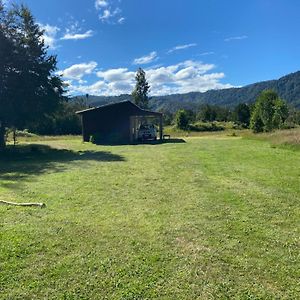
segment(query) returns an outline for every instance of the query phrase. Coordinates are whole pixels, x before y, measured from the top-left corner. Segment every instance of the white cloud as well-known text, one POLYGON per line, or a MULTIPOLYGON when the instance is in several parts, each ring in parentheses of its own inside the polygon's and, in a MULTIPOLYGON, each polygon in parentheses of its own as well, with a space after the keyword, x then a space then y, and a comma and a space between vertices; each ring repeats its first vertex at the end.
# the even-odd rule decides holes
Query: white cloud
POLYGON ((122 18, 119 18, 118 22, 119 24, 123 24, 125 22, 125 18, 124 17, 120 17, 122 18))
POLYGON ((171 53, 175 51, 182 50, 197 46, 197 44, 195 43, 189 43, 191 44, 178 45, 169 50, 167 53, 171 53))
POLYGON ((92 61, 88 63, 75 64, 70 67, 66 69, 59 73, 63 76, 63 77, 67 79, 78 80, 78 81, 82 79, 83 76, 90 74, 94 71, 97 66, 97 63, 93 61, 92 61))
POLYGON ((46 46, 47 46, 51 49, 55 49, 58 47, 57 44, 58 40, 81 40, 86 39, 93 36, 94 32, 92 30, 88 30, 85 32, 81 32, 83 31, 79 21, 75 21, 73 17, 71 22, 69 22, 68 26, 69 27, 65 28, 65 32, 64 35, 59 38, 58 34, 61 30, 60 28, 56 26, 52 26, 48 24, 44 25, 45 24, 38 23, 39 27, 43 30, 44 30, 43 40, 44 40, 46 46))
POLYGON ((166 67, 162 67, 155 69, 149 70, 147 73, 147 77, 152 88, 153 95, 160 95, 178 93, 185 93, 193 91, 198 91, 203 92, 207 90, 212 89, 225 88, 230 86, 219 83, 218 81, 225 76, 223 73, 217 73, 205 74, 216 67, 212 64, 204 64, 201 62, 188 60, 178 64, 166 67))
POLYGON ((117 69, 112 69, 104 71, 99 71, 97 72, 97 76, 100 78, 102 78, 107 81, 123 81, 128 80, 133 77, 134 77, 135 73, 133 72, 129 72, 127 68, 119 68, 117 69))
POLYGON ((105 9, 102 14, 103 15, 99 15, 99 19, 102 20, 106 20, 112 17, 112 14, 110 10, 109 9, 105 9))
POLYGON ((55 26, 52 26, 48 24, 44 25, 40 23, 38 24, 41 29, 44 30, 43 40, 44 40, 45 45, 49 47, 49 49, 53 49, 57 48, 56 41, 57 43, 57 38, 56 40, 57 34, 60 30, 61 29, 55 26))
MULTIPOLYGON (((226 74, 217 72, 211 72, 216 66, 212 64, 206 64, 199 61, 188 60, 169 66, 160 66, 147 69, 146 74, 147 79, 151 87, 151 95, 162 95, 180 93, 186 93, 194 91, 204 92, 211 89, 219 89, 232 87, 233 85, 221 83, 220 80, 224 78, 226 74)), ((75 94, 86 93, 94 95, 117 95, 127 93, 131 93, 135 84, 135 72, 131 71, 126 68, 120 68, 98 71, 96 74, 99 80, 90 85, 84 84, 82 77, 86 74, 90 74, 95 69, 95 62, 90 69, 84 69, 82 65, 88 65, 86 64, 74 65, 63 72, 65 76, 69 76, 68 79, 76 79, 78 84, 68 86, 71 94, 75 94)))
POLYGON ((204 52, 197 55, 199 56, 204 56, 213 55, 216 53, 211 51, 209 52, 204 52))
POLYGON ((84 26, 85 21, 84 19, 80 21, 74 19, 74 17, 71 17, 71 21, 68 22, 68 26, 65 28, 65 32, 63 36, 59 39, 64 40, 81 40, 86 39, 93 36, 94 34, 95 33, 91 30, 84 31, 82 27, 84 26))
POLYGON ((236 40, 241 40, 246 39, 249 37, 246 35, 241 35, 243 36, 239 36, 229 37, 223 40, 226 42, 228 42, 236 40))
MULTIPOLYGON (((122 11, 114 2, 115 1, 107 0, 96 0, 95 3, 95 7, 96 9, 99 13, 99 21, 100 19, 103 23, 114 24, 123 24, 125 20, 125 18, 121 15, 122 11)), ((120 1, 117 2, 120 3, 120 1)))
POLYGON ((89 30, 84 33, 73 33, 67 32, 62 38, 61 36, 61 40, 80 40, 88 38, 93 36, 94 34, 95 33, 91 30, 89 30))
POLYGON ((106 86, 105 82, 101 81, 97 81, 97 82, 91 85, 83 85, 81 84, 76 86, 76 85, 69 84, 69 86, 68 88, 72 95, 73 94, 81 94, 100 95, 107 95, 109 94, 105 94, 106 86))
POLYGON ((108 1, 102 0, 96 0, 95 3, 95 8, 98 10, 104 7, 107 7, 108 5, 108 1))
MULTIPOLYGON (((118 8, 114 9, 116 10, 106 9, 102 12, 103 13, 99 15, 99 19, 104 22, 110 22, 112 18, 120 14, 121 12, 122 11, 118 8)), ((117 19, 120 20, 120 19, 121 18, 117 19)))
POLYGON ((158 52, 154 51, 149 54, 139 58, 134 59, 133 64, 138 65, 147 64, 152 62, 157 59, 158 59, 157 54, 157 53, 158 52))

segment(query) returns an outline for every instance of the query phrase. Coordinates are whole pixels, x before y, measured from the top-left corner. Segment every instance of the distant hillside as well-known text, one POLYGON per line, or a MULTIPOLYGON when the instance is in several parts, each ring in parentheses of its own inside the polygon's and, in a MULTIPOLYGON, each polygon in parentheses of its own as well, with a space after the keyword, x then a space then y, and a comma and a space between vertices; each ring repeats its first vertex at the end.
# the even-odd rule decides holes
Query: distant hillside
MULTIPOLYGON (((266 81, 253 84, 240 88, 234 88, 219 90, 211 90, 203 93, 197 92, 192 92, 184 94, 178 94, 152 97, 150 101, 150 107, 154 110, 168 111, 173 112, 181 108, 190 109, 196 109, 200 105, 205 103, 229 107, 233 107, 242 102, 250 103, 254 102, 260 92, 266 89, 270 89, 274 90, 279 94, 281 98, 285 100, 290 104, 296 107, 300 108, 300 71, 292 73, 277 80, 266 81)), ((89 105, 94 106, 99 106, 104 104, 126 100, 132 97, 129 95, 122 95, 118 96, 89 96, 89 105)))

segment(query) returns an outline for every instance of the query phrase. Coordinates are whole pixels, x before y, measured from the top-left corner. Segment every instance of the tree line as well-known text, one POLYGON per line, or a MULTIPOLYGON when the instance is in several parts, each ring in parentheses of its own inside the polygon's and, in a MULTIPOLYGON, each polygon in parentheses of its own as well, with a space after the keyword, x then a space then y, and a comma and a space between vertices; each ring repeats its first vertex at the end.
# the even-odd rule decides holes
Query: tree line
POLYGON ((251 104, 243 103, 238 104, 233 110, 220 106, 207 104, 201 105, 197 111, 180 109, 174 114, 165 113, 165 124, 170 125, 172 124, 177 126, 177 128, 185 130, 193 130, 193 126, 192 124, 198 121, 205 122, 213 122, 217 121, 224 122, 233 122, 243 128, 251 128, 255 133, 264 132, 268 132, 277 129, 294 126, 300 124, 300 111, 292 107, 289 107, 286 102, 279 97, 277 93, 271 90, 265 90, 260 94, 255 103, 251 104))
MULTIPOLYGON (((27 129, 31 132, 41 134, 78 134, 82 131, 80 121, 75 112, 88 107, 88 95, 71 100, 66 95, 66 86, 59 75, 57 75, 57 56, 46 53, 48 49, 43 38, 44 32, 35 21, 29 9, 24 6, 15 6, 7 11, 0 0, 0 125, 0 150, 5 148, 6 132, 8 128, 15 130, 27 129)), ((295 124, 300 124, 300 113, 295 109, 289 108, 286 103, 273 90, 266 90, 261 93, 254 104, 249 105, 245 103, 238 104, 233 110, 217 105, 203 104, 198 110, 178 110, 175 115, 163 110, 165 125, 175 124, 180 129, 192 129, 191 125, 198 121, 209 122, 220 121, 225 122, 232 121, 244 128, 252 128, 254 132, 262 132, 284 127, 288 121, 295 124)), ((133 100, 138 106, 147 109, 149 105, 149 95, 150 87, 147 81, 145 72, 140 67, 136 74, 136 84, 131 96, 133 100)))

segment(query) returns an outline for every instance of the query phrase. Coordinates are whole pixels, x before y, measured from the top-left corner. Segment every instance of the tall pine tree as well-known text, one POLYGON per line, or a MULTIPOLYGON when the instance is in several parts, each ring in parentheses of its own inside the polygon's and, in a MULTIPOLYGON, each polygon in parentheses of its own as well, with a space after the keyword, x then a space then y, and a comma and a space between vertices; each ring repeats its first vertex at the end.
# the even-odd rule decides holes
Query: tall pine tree
POLYGON ((140 67, 137 71, 135 78, 136 80, 136 84, 134 89, 132 93, 132 97, 136 105, 142 108, 148 108, 149 102, 148 94, 150 90, 150 87, 146 79, 146 75, 144 70, 140 67))
POLYGON ((0 104, 1 108, 0 115, 0 148, 4 148, 5 144, 4 141, 5 127, 12 127, 22 129, 30 124, 42 121, 44 116, 55 111, 61 101, 65 100, 64 93, 64 86, 60 77, 55 74, 57 61, 56 56, 47 54, 47 48, 44 43, 43 36, 43 32, 36 23, 29 9, 23 6, 14 8, 13 10, 7 12, 0 5, 0 40, 0 59, 5 58, 1 71, 0 84, 1 88, 0 97, 0 104))

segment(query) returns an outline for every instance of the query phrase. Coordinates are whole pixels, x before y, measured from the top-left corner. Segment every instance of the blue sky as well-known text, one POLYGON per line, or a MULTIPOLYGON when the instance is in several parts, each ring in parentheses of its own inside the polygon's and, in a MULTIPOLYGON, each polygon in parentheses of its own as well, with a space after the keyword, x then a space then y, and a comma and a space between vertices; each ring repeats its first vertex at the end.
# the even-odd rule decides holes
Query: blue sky
POLYGON ((259 81, 279 78, 286 74, 300 70, 300 41, 299 37, 300 21, 300 0, 294 0, 150 0, 31 0, 21 1, 31 9, 37 21, 45 30, 45 40, 49 47, 49 52, 58 54, 59 68, 60 72, 68 83, 71 94, 115 95, 131 92, 134 82, 134 74, 138 67, 145 68, 152 95, 158 95, 198 91, 235 86, 242 86, 259 81))

